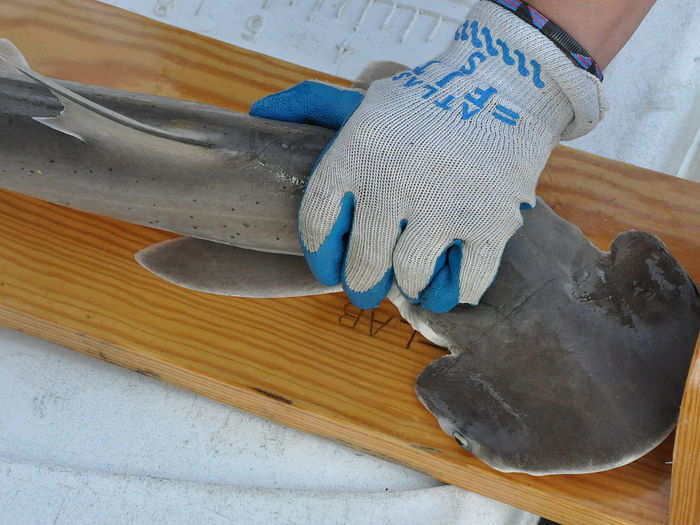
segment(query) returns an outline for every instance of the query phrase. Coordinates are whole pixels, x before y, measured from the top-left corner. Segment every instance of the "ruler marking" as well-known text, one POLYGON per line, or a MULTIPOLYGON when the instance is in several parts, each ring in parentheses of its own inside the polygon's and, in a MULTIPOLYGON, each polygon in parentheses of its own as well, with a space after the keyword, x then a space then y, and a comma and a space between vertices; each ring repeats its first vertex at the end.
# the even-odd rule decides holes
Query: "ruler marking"
POLYGON ((409 23, 402 34, 399 42, 403 43, 407 40, 408 36, 415 25, 420 15, 421 10, 413 7, 413 15, 409 23))
POLYGON ((397 9, 397 5, 396 2, 391 2, 391 6, 389 11, 386 16, 385 19, 380 28, 380 30, 386 30, 386 29, 389 25, 397 9))
POLYGON ((369 11, 374 4, 375 0, 366 0, 365 6, 358 20, 354 26, 353 31, 357 32, 364 21, 369 11))
MULTIPOLYGON (((399 0, 340 0, 336 5, 334 18, 339 21, 348 13, 348 9, 352 2, 364 1, 364 5, 356 21, 347 20, 343 23, 351 23, 349 30, 355 33, 360 32, 363 26, 368 20, 374 8, 380 5, 388 6, 388 11, 384 14, 378 29, 382 31, 390 31, 397 34, 399 42, 404 43, 415 33, 416 26, 421 17, 433 18, 432 28, 425 38, 425 42, 433 42, 445 25, 452 23, 458 25, 462 22, 455 18, 431 9, 419 8, 399 0), (392 25, 399 9, 406 11, 410 14, 410 19, 403 30, 392 25)), ((152 11, 158 18, 167 18, 170 13, 176 6, 176 0, 154 0, 152 11)), ((312 23, 316 15, 323 13, 323 7, 327 4, 326 0, 314 0, 307 9, 306 22, 312 23)), ((210 5, 212 0, 199 0, 193 16, 197 17, 201 15, 206 5, 210 5)), ((282 3, 282 7, 297 9, 303 8, 302 2, 298 0, 287 0, 282 3)), ((273 0, 261 0, 258 9, 262 11, 271 9, 275 5, 273 0)), ((217 4, 224 4, 226 0, 213 0, 217 4)), ((347 45, 346 39, 339 47, 347 45)))
POLYGON ((153 10, 154 14, 159 17, 166 17, 168 14, 168 10, 175 6, 175 0, 157 0, 156 4, 154 5, 153 10))
POLYGON ((443 21, 443 17, 439 16, 436 20, 435 24, 433 28, 427 38, 427 42, 431 42, 435 37, 438 33, 440 28, 441 28, 443 21))
POLYGON ((341 18, 344 11, 347 6, 348 2, 348 0, 343 0, 339 5, 336 12, 336 19, 340 19, 341 18))

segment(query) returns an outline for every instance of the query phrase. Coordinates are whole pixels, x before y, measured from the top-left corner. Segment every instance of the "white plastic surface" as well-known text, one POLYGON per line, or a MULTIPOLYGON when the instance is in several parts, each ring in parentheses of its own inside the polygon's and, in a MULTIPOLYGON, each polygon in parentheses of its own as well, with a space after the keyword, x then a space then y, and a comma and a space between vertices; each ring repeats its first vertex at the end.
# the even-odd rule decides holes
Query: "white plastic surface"
POLYGON ((421 56, 432 56, 443 50, 464 18, 473 0, 260 0, 110 0, 106 3, 130 10, 151 18, 308 67, 351 79, 355 78, 368 61, 380 59, 409 63, 421 56))
POLYGON ((457 488, 444 486, 427 476, 312 435, 301 433, 144 376, 27 336, 0 328, 0 524, 25 525, 155 524, 186 525, 225 523, 245 525, 396 524, 534 525, 536 517, 457 488))
MULTIPOLYGON (((428 477, 313 436, 303 434, 159 382, 7 330, 0 330, 0 523, 76 525, 100 523, 235 524, 361 524, 534 525, 535 517, 458 489, 441 486, 428 477)), ((235 44, 351 79, 370 60, 391 60, 413 65, 440 52, 474 0, 213 0, 111 0, 107 2, 235 44), (397 6, 385 29, 381 29, 393 4, 397 6)), ((608 69, 605 84, 611 108, 605 121, 590 135, 569 144, 612 158, 667 172, 698 177, 700 105, 700 3, 680 0, 660 0, 636 35, 608 69)))
POLYGON ((61 525, 157 525, 314 525, 423 525, 427 524, 534 525, 535 519, 517 510, 495 502, 484 504, 483 498, 450 486, 402 492, 345 492, 274 490, 187 482, 148 476, 136 477, 96 472, 76 471, 62 467, 11 462, 0 459, 0 469, 4 474, 0 481, 0 507, 3 511, 3 523, 12 524, 61 525))

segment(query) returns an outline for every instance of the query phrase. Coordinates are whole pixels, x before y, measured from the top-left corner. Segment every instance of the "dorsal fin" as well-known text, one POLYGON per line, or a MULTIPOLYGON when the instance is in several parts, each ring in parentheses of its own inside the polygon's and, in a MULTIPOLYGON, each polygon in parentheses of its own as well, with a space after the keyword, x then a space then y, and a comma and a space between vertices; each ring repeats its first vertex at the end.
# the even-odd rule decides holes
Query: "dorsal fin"
POLYGON ((24 56, 14 44, 9 39, 0 38, 0 56, 4 58, 4 63, 0 63, 0 70, 8 70, 12 72, 17 72, 18 68, 31 69, 28 62, 24 56))
POLYGON ((151 126, 109 109, 82 96, 53 80, 33 71, 20 51, 8 39, 0 39, 0 68, 14 70, 41 84, 50 90, 64 106, 63 112, 57 117, 37 117, 35 120, 51 128, 84 141, 89 140, 85 133, 75 128, 70 123, 80 122, 81 113, 92 116, 97 115, 111 121, 114 125, 123 126, 154 136, 196 146, 211 147, 211 143, 195 137, 174 133, 151 126))

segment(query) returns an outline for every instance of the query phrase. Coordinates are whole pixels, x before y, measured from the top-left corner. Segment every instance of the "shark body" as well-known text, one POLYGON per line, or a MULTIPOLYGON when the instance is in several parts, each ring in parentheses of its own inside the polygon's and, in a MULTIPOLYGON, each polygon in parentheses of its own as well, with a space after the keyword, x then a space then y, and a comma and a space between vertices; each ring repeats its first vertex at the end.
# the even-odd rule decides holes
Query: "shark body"
POLYGON ((6 88, 16 104, 0 106, 0 130, 2 153, 2 187, 54 203, 223 244, 278 253, 301 254, 296 231, 296 213, 311 166, 332 133, 322 128, 259 119, 208 106, 164 98, 54 81, 27 69, 26 63, 15 64, 5 58, 6 88))
MULTIPOLYGON (((700 325, 700 300, 693 282, 657 237, 639 232, 621 233, 608 253, 596 249, 575 226, 560 218, 541 199, 533 210, 523 211, 524 225, 507 246, 497 278, 477 308, 462 306, 447 314, 435 314, 409 303, 395 288, 389 296, 407 321, 450 354, 430 364, 417 380, 417 395, 446 432, 485 462, 499 470, 537 475, 596 472, 626 464, 649 452, 674 428, 687 372, 700 325)), ((305 266, 297 238, 297 211, 309 172, 332 132, 317 127, 261 120, 208 106, 51 80, 34 72, 10 42, 0 40, 0 182, 1 187, 62 205, 186 235, 148 248, 135 256, 142 265, 173 284, 205 292, 252 297, 281 297, 337 291, 317 284, 305 266)))

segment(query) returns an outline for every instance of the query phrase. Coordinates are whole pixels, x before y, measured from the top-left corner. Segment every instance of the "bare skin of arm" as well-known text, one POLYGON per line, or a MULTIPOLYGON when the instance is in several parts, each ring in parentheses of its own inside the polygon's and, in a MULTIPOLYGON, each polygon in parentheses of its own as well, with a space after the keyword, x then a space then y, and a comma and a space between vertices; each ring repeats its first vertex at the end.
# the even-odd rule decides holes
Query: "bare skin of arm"
POLYGON ((601 68, 605 68, 617 54, 633 34, 655 2, 655 0, 528 0, 530 4, 555 22, 572 36, 585 48, 590 52, 601 68))

